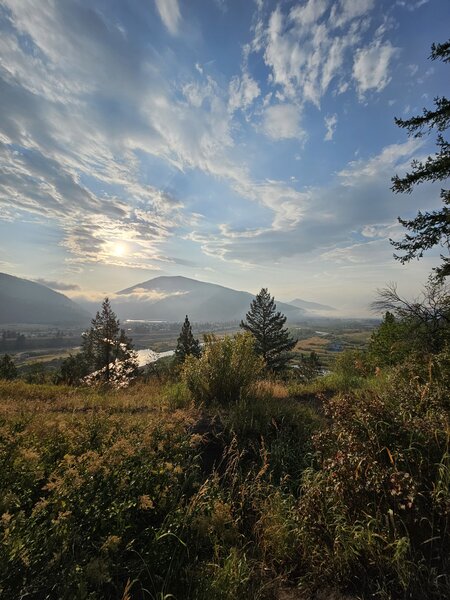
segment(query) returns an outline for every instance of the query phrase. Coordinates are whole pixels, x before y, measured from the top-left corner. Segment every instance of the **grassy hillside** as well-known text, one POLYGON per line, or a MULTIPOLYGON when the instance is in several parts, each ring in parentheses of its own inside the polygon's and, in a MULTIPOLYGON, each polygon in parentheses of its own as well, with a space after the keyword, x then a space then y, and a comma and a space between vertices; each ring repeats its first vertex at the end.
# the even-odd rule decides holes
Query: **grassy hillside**
POLYGON ((448 386, 437 366, 413 379, 408 371, 386 373, 353 381, 334 374, 306 385, 261 380, 241 399, 226 405, 198 405, 183 382, 154 378, 119 392, 0 381, 0 593, 3 598, 156 599, 257 598, 280 599, 344 597, 365 598, 445 598, 449 590, 446 575, 449 541, 445 523, 449 507, 448 386))

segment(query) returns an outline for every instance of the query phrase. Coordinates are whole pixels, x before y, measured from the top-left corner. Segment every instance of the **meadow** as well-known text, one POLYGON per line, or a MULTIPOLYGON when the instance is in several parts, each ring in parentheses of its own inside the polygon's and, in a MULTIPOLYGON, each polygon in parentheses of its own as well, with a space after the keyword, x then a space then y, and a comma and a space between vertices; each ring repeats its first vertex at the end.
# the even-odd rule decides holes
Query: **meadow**
MULTIPOLYGON (((331 374, 306 383, 277 379, 245 379, 239 370, 239 389, 222 398, 202 381, 198 369, 187 377, 154 374, 122 391, 30 384, 20 381, 0 382, 0 594, 3 599, 54 599, 235 599, 392 598, 447 598, 450 589, 448 580, 450 485, 448 400, 449 356, 443 352, 420 368, 414 362, 365 374, 354 361, 350 371, 345 361, 331 374)), ((230 373, 218 373, 228 381, 230 373)))

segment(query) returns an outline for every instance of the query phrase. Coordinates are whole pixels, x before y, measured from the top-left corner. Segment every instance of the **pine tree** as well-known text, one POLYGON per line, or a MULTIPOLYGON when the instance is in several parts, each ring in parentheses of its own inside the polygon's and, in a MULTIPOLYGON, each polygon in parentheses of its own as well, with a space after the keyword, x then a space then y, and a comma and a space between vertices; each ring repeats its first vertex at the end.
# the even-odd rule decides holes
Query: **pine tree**
MULTIPOLYGON (((396 118, 395 121, 398 126, 407 129, 408 134, 418 138, 429 132, 434 128, 438 131, 437 144, 439 150, 434 157, 429 156, 425 162, 414 160, 411 165, 412 171, 401 177, 397 175, 392 178, 392 190, 396 193, 402 192, 411 193, 415 185, 427 181, 435 182, 447 180, 450 174, 450 144, 441 134, 450 126, 450 100, 444 97, 437 97, 434 101, 434 110, 424 109, 422 115, 405 120, 396 118)), ((450 190, 441 189, 441 196, 444 206, 441 210, 423 213, 419 211, 416 217, 411 220, 398 219, 401 224, 413 234, 407 233, 402 241, 390 241, 396 249, 406 253, 401 256, 393 256, 403 264, 415 258, 421 258, 424 252, 439 244, 444 247, 450 252, 450 190)), ((450 40, 445 43, 437 45, 433 44, 430 58, 434 60, 439 59, 446 63, 450 62, 450 40)), ((442 262, 440 266, 435 269, 436 276, 441 279, 450 275, 450 260, 448 256, 441 255, 442 262)))
POLYGON ((108 383, 117 377, 118 366, 121 365, 120 372, 129 373, 131 378, 137 370, 137 362, 131 341, 126 335, 125 331, 120 328, 120 323, 111 306, 109 299, 105 298, 101 309, 91 321, 91 328, 83 334, 82 354, 91 371, 99 375, 92 380, 96 382, 100 379, 104 382, 108 383), (122 368, 125 364, 126 369, 122 368))
POLYGON ((177 346, 175 352, 175 358, 178 363, 183 363, 187 356, 191 355, 198 358, 201 354, 201 350, 199 340, 194 338, 187 314, 177 341, 177 346))
POLYGON ((246 315, 246 321, 241 321, 240 327, 252 333, 255 339, 255 348, 257 353, 261 355, 264 359, 268 368, 272 370, 279 370, 283 368, 291 357, 290 352, 295 345, 295 341, 291 337, 288 331, 284 326, 287 318, 279 312, 276 312, 276 305, 273 297, 270 296, 267 288, 263 288, 252 302, 249 311, 246 315))

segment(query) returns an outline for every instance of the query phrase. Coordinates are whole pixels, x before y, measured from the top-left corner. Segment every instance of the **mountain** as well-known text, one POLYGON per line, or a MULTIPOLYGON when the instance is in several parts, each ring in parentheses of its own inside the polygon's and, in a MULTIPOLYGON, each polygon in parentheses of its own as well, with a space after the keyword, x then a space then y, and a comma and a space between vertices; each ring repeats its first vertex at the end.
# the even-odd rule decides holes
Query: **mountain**
POLYGON ((303 309, 313 311, 325 311, 329 312, 331 311, 335 311, 337 310, 333 307, 319 303, 306 301, 299 298, 289 301, 289 304, 297 307, 303 309))
MULTIPOLYGON (((120 291, 116 295, 113 302, 113 307, 121 319, 130 319, 182 321, 187 314, 192 322, 222 322, 237 321, 245 317, 254 296, 248 292, 238 291, 220 285, 203 282, 180 276, 161 276, 120 291)), ((301 319, 304 315, 304 310, 281 302, 277 303, 277 308, 291 320, 301 319)))
POLYGON ((64 295, 54 291, 40 284, 3 273, 0 273, 0 324, 6 324, 11 323, 20 324, 77 325, 85 325, 89 323, 90 314, 64 295))

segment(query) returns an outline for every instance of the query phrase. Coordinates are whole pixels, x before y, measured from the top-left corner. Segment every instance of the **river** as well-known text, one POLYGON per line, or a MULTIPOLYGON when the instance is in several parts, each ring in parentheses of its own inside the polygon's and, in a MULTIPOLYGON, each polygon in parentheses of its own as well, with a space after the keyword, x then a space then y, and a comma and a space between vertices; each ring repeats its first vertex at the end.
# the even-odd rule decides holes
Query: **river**
POLYGON ((159 359, 163 357, 172 356, 174 353, 174 351, 156 352, 150 349, 144 349, 136 351, 138 358, 139 367, 143 367, 151 363, 155 362, 159 359))

